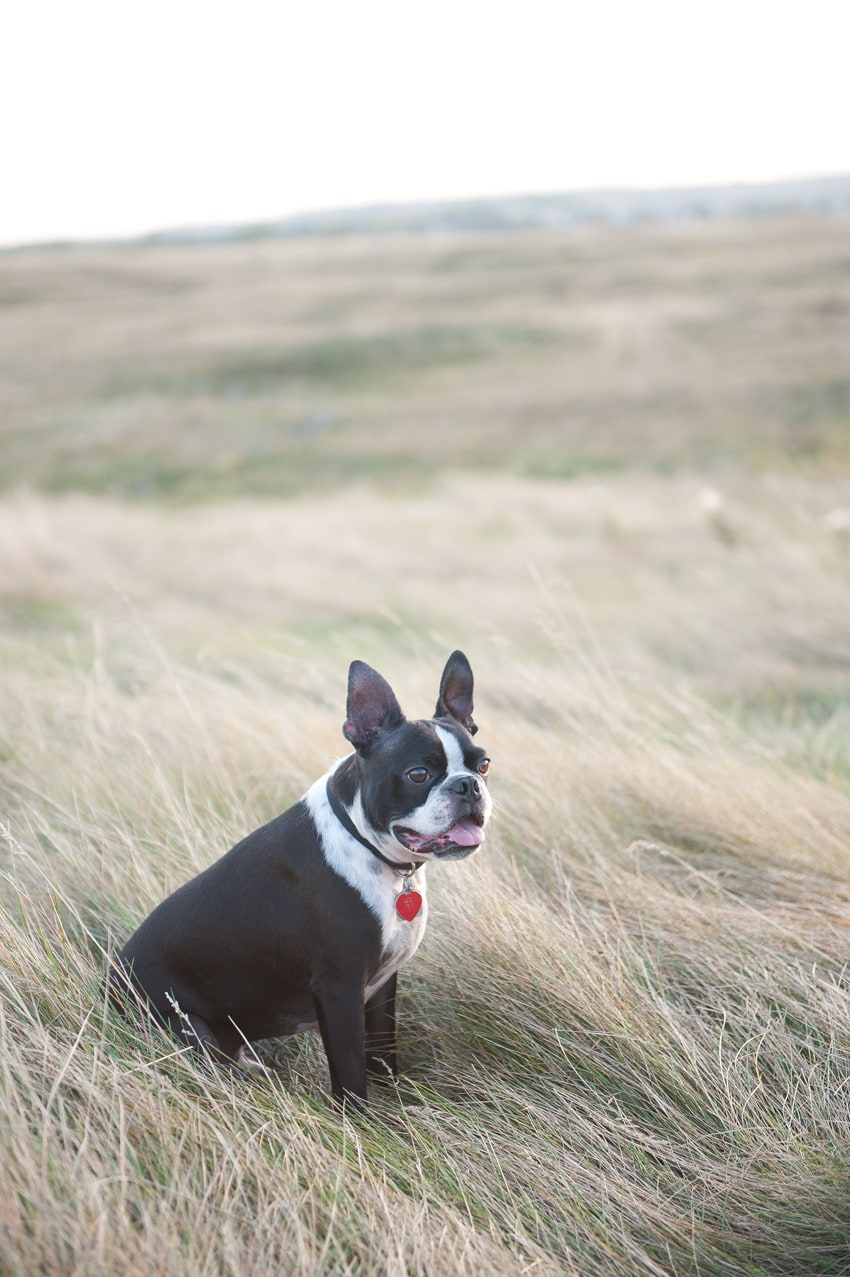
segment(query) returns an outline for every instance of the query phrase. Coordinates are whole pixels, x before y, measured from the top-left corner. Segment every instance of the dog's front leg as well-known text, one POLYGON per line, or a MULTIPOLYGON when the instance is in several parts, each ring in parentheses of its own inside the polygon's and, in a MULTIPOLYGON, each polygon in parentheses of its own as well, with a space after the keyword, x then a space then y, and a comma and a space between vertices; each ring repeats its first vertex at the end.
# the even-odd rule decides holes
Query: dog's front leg
POLYGON ((364 1010, 362 986, 328 982, 314 986, 313 992, 319 1026, 329 1068, 332 1094, 338 1103, 349 1103, 356 1109, 364 1108, 367 1097, 364 1031, 364 1010))
POLYGON ((397 977, 395 973, 368 1000, 365 1007, 365 1048, 367 1073, 374 1076, 376 1081, 389 1082, 398 1076, 396 1046, 396 1017, 395 1010, 397 977))

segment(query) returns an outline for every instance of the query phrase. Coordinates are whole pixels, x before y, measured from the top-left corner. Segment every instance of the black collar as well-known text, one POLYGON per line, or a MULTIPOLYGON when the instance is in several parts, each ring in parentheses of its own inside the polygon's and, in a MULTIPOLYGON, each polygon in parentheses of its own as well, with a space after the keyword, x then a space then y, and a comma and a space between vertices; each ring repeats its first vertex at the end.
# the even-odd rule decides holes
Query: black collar
POLYGON ((373 854, 378 859, 401 874, 406 876, 416 872, 421 863, 403 862, 397 862, 386 856, 360 833, 332 790, 331 779, 326 784, 326 791, 329 804, 333 813, 346 830, 350 834, 373 854))

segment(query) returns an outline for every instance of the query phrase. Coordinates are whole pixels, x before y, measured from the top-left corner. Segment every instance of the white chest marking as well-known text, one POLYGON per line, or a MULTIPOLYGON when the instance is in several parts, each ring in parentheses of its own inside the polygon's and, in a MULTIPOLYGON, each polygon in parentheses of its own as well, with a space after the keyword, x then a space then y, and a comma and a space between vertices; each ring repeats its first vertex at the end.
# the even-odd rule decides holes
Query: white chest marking
POLYGON ((403 889, 403 880, 395 871, 378 860, 342 826, 332 811, 327 799, 326 786, 333 769, 312 785, 303 798, 318 832, 323 853, 327 862, 358 894, 380 923, 382 948, 379 966, 366 991, 367 997, 384 983, 400 965, 414 954, 424 934, 427 918, 427 902, 424 864, 416 873, 410 884, 423 898, 422 909, 410 923, 400 917, 395 908, 396 898, 403 889))

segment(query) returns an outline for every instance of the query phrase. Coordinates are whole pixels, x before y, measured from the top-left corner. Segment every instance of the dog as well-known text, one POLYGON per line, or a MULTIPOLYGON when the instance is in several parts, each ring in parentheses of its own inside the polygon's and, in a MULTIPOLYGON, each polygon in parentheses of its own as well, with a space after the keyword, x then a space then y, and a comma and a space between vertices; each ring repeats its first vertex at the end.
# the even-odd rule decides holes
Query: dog
POLYGON ((245 1044, 318 1027, 327 1058, 333 1101, 360 1109, 367 1103, 367 1076, 388 1081, 397 1077, 395 1002, 398 969, 419 947, 427 922, 426 864, 464 858, 481 847, 493 806, 486 781, 491 759, 473 740, 473 673, 464 652, 454 651, 445 665, 433 718, 407 721, 387 680, 361 660, 350 664, 344 736, 354 750, 318 779, 293 806, 250 835, 157 906, 122 948, 110 971, 111 998, 125 1011, 129 1002, 140 1003, 180 1039, 222 1062, 241 1063, 245 1044))

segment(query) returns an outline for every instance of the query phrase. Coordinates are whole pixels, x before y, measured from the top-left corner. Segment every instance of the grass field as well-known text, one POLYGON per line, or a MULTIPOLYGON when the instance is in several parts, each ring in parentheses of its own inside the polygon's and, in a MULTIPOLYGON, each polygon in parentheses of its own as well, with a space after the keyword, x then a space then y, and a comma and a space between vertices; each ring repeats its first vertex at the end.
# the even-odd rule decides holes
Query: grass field
POLYGON ((344 1274, 785 1277, 850 1273, 850 232, 845 222, 809 220, 551 234, 25 252, 0 256, 0 833, 0 1273, 6 1274, 344 1274), (411 714, 430 713, 445 655, 458 645, 470 655, 497 813, 481 855, 429 871, 433 915, 424 944, 402 977, 400 1086, 354 1121, 330 1111, 323 1051, 311 1035, 265 1045, 275 1082, 237 1082, 106 1012, 101 985, 105 956, 161 897, 298 796, 346 745, 341 735, 347 662, 358 656, 382 670, 411 714))

